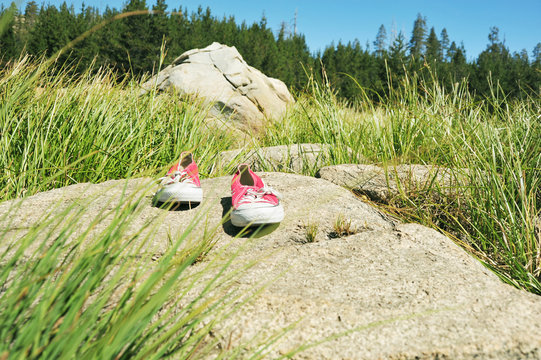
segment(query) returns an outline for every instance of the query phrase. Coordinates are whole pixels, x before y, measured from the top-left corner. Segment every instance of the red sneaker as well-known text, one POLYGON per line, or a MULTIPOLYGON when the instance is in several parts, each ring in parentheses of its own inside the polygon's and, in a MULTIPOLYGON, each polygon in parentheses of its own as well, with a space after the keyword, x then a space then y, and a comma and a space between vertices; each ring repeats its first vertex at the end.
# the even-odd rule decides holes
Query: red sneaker
POLYGON ((192 153, 188 152, 183 152, 180 157, 180 161, 169 169, 166 176, 161 178, 160 188, 155 195, 155 199, 160 202, 201 203, 203 195, 200 182, 197 165, 193 159, 192 153))
POLYGON ((284 217, 284 210, 280 202, 280 197, 279 193, 264 184, 263 180, 252 171, 247 164, 241 164, 233 178, 231 186, 232 194, 232 206, 231 221, 234 226, 243 227, 250 225, 258 225, 278 223, 282 221, 284 217))

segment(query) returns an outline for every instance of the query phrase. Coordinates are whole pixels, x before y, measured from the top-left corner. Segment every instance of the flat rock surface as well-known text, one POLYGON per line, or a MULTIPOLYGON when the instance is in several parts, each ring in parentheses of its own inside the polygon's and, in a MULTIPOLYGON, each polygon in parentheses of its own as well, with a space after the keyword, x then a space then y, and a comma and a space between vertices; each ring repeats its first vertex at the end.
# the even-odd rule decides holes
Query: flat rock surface
POLYGON ((460 191, 458 180, 464 185, 468 181, 464 170, 460 176, 460 180, 456 178, 457 171, 451 171, 447 168, 432 165, 404 164, 385 168, 376 165, 356 164, 341 164, 323 167, 319 170, 317 176, 364 195, 376 202, 389 203, 402 192, 411 196, 414 193, 429 192, 431 197, 437 197, 441 194, 450 195, 460 191))
POLYGON ((4 233, 2 249, 41 221, 48 211, 58 212, 69 206, 86 208, 88 217, 83 219, 79 231, 83 232, 97 215, 104 214, 101 222, 93 226, 91 234, 96 234, 108 224, 107 210, 114 208, 121 198, 142 194, 141 214, 130 223, 130 232, 136 232, 146 225, 160 221, 141 256, 141 261, 150 261, 169 247, 168 237, 181 233, 197 215, 204 216, 191 235, 197 240, 206 228, 216 228, 216 247, 190 270, 196 272, 228 251, 241 250, 231 269, 235 269, 257 259, 256 264, 242 272, 236 281, 236 290, 248 292, 263 284, 267 285, 256 298, 242 306, 228 319, 219 323, 213 333, 225 348, 242 344, 249 349, 251 339, 272 334, 289 325, 295 326, 270 347, 268 358, 275 358, 303 345, 310 345, 293 358, 305 359, 540 359, 541 352, 541 298, 504 284, 492 273, 443 235, 419 225, 394 223, 344 189, 325 180, 290 174, 262 173, 262 177, 268 185, 282 193, 286 217, 279 226, 267 228, 264 236, 248 240, 229 222, 222 223, 222 218, 230 209, 230 177, 203 180, 204 203, 192 209, 186 208, 169 211, 153 206, 152 195, 157 187, 148 179, 117 180, 94 185, 81 184, 38 194, 22 201, 11 201, 0 204, 0 228, 4 233), (308 235, 310 229, 316 229, 313 241, 308 235))
MULTIPOLYGON (((223 166, 233 162, 239 163, 240 162, 248 163, 254 171, 260 171, 264 170, 286 172, 302 173, 303 172, 314 172, 322 166, 322 164, 327 163, 332 159, 332 148, 329 144, 307 143, 282 145, 252 149, 238 149, 221 152, 219 162, 219 166, 223 166)), ((364 161, 360 157, 357 161, 364 161)), ((351 150, 349 154, 353 157, 351 150)))

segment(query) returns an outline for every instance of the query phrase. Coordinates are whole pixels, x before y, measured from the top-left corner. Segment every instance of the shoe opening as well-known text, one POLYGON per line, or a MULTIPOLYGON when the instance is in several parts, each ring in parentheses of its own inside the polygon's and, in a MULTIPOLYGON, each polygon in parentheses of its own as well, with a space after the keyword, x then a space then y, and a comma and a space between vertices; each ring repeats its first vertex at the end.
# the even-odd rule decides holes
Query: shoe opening
POLYGON ((243 164, 238 167, 238 169, 240 173, 240 179, 239 181, 241 185, 246 186, 255 186, 255 183, 253 178, 249 170, 249 166, 245 164, 243 164))
POLYGON ((190 165, 193 161, 193 157, 191 153, 186 153, 182 158, 179 164, 179 168, 184 169, 190 165))

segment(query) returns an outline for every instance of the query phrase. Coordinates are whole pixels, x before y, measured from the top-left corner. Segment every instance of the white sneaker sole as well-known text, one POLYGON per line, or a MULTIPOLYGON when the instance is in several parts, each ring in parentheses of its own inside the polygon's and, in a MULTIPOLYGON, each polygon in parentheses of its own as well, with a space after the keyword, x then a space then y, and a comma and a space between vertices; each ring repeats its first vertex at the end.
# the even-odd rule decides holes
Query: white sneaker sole
POLYGON ((259 225, 272 224, 281 222, 284 218, 284 208, 280 205, 275 206, 247 209, 237 209, 232 211, 231 216, 231 222, 234 226, 239 227, 245 227, 249 225, 259 225))
POLYGON ((167 185, 162 188, 156 193, 154 197, 156 201, 164 203, 167 202, 192 203, 199 203, 203 200, 203 195, 202 188, 187 184, 179 183, 175 183, 173 184, 167 185))

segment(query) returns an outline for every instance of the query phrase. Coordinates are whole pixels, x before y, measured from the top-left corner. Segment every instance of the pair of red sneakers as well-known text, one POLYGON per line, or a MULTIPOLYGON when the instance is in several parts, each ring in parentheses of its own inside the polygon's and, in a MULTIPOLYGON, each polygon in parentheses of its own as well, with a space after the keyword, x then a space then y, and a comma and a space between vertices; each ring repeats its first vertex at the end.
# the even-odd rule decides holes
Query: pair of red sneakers
MULTIPOLYGON (((278 223, 284 219, 284 210, 280 202, 280 196, 275 190, 266 186, 262 179, 253 172, 247 164, 239 165, 231 183, 232 203, 231 221, 234 226, 243 227, 251 225, 258 225, 278 223)), ((203 200, 203 193, 200 182, 197 165, 190 152, 183 152, 178 163, 171 167, 165 177, 161 178, 160 188, 155 195, 155 199, 160 202, 199 203, 203 200)))

